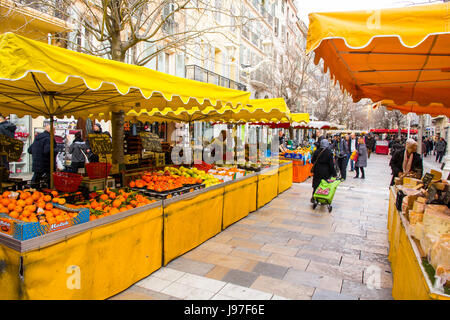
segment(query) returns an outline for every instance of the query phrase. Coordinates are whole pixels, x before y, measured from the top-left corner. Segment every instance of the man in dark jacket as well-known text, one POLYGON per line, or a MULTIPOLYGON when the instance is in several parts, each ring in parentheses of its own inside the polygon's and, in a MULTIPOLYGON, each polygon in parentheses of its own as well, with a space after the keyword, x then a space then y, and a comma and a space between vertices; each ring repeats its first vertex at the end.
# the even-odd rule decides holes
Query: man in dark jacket
POLYGON ((436 162, 442 163, 442 159, 445 153, 447 144, 443 137, 442 136, 438 142, 437 141, 436 150, 436 162))
MULTIPOLYGON (((6 119, 0 112, 0 134, 3 135, 7 136, 14 139, 15 135, 16 125, 13 124, 6 120, 6 119)), ((6 156, 0 156, 1 157, 0 161, 0 165, 4 166, 9 172, 9 164, 8 160, 6 156)))
POLYGON ((6 120, 6 119, 1 113, 0 115, 0 134, 5 135, 11 138, 14 138, 15 136, 16 125, 6 120))
MULTIPOLYGON (((50 129, 50 125, 45 125, 45 131, 39 134, 35 137, 34 141, 28 149, 28 153, 32 154, 32 169, 33 173, 32 182, 33 184, 38 183, 42 181, 49 182, 50 178, 50 129)), ((53 144, 56 145, 56 140, 53 144)))
MULTIPOLYGON (((322 179, 326 180, 336 176, 336 172, 333 158, 333 154, 329 146, 330 146, 328 139, 322 139, 320 142, 320 147, 314 153, 312 157, 311 162, 313 165, 313 180, 312 182, 313 194, 318 187, 322 179)), ((314 202, 313 197, 310 202, 314 202)))
POLYGON ((340 171, 341 179, 341 180, 345 181, 346 179, 347 158, 348 156, 349 150, 348 145, 346 141, 343 137, 339 137, 336 144, 335 152, 337 159, 337 163, 340 171))
POLYGON ((421 179, 423 172, 423 164, 421 156, 417 152, 417 142, 412 139, 408 139, 406 143, 406 148, 403 148, 396 151, 395 152, 392 157, 389 164, 392 170, 392 174, 391 187, 395 182, 395 178, 399 176, 399 174, 403 173, 407 173, 414 172, 421 179), (407 157, 405 162, 405 156, 407 157))
POLYGON ((368 154, 368 158, 370 158, 371 153, 375 151, 375 145, 376 143, 373 134, 371 133, 366 139, 366 145, 368 154))

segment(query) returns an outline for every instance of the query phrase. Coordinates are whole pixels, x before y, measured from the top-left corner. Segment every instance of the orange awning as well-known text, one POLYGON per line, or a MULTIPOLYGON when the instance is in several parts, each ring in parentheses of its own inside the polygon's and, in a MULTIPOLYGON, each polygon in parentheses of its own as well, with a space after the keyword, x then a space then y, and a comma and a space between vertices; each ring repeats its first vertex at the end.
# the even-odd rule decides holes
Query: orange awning
POLYGON ((369 98, 375 102, 390 100, 389 107, 409 112, 450 115, 450 3, 437 4, 371 11, 363 11, 310 14, 310 22, 307 51, 315 51, 315 64, 323 59, 325 72, 330 71, 332 77, 339 82, 341 89, 348 91, 356 102, 364 98, 369 98))

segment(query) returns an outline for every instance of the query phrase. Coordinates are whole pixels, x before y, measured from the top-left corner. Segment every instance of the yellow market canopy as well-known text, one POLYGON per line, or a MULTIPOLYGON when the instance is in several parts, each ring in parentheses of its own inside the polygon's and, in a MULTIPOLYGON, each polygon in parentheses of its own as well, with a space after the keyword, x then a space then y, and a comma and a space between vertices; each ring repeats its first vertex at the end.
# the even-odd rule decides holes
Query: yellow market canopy
POLYGON ((130 120, 134 119, 136 120, 153 122, 160 121, 184 122, 203 121, 234 123, 245 122, 272 122, 289 121, 290 113, 283 98, 274 98, 272 99, 253 99, 249 100, 247 105, 240 105, 234 109, 226 106, 219 109, 210 107, 208 108, 192 108, 188 110, 160 110, 156 109, 136 111, 131 111, 126 114, 126 119, 130 120))
POLYGON ((316 65, 322 58, 324 63, 324 71, 330 70, 332 77, 340 83, 341 87, 351 94, 355 103, 363 98, 369 98, 373 101, 392 100, 391 108, 403 110, 401 106, 409 106, 411 112, 434 114, 438 113, 450 116, 450 36, 449 21, 450 3, 437 4, 378 10, 369 12, 363 11, 324 13, 313 13, 309 15, 310 21, 307 44, 308 52, 314 51, 316 65))
POLYGON ((229 105, 233 108, 248 102, 250 96, 249 92, 230 89, 207 83, 177 77, 143 67, 123 63, 76 52, 29 39, 12 33, 0 34, 0 106, 3 113, 13 113, 18 115, 45 116, 53 117, 74 116, 81 117, 114 111, 126 111, 150 108, 164 110, 169 108, 173 110, 193 108, 222 107, 229 105))

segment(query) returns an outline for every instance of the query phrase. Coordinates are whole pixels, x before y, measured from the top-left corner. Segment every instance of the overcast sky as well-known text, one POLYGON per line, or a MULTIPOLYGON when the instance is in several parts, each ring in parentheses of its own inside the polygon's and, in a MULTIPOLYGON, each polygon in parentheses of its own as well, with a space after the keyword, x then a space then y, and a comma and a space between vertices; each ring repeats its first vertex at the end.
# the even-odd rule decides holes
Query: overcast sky
POLYGON ((442 1, 424 0, 295 0, 299 13, 299 17, 308 25, 309 23, 308 14, 312 12, 323 12, 342 11, 365 10, 385 8, 400 7, 417 4, 426 4, 430 2, 440 2, 442 1))

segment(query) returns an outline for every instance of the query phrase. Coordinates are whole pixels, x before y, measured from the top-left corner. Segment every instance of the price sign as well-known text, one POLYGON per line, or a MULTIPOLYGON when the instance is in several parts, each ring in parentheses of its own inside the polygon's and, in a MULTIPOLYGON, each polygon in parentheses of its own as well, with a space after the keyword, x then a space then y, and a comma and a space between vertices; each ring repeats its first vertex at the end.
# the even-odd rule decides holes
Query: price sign
POLYGON ((142 143, 143 148, 147 151, 158 152, 162 152, 162 148, 160 140, 158 136, 158 135, 150 133, 151 132, 141 132, 140 135, 142 143))
POLYGON ((10 162, 14 162, 19 160, 23 151, 23 145, 24 143, 22 141, 11 138, 5 135, 0 135, 0 155, 5 156, 6 156, 8 161, 10 162))
POLYGON ((88 136, 90 148, 94 154, 108 154, 112 153, 112 144, 109 136, 105 134, 89 134, 88 136))
POLYGON ((422 180, 424 185, 424 189, 427 189, 433 178, 433 175, 430 173, 426 173, 422 180))

